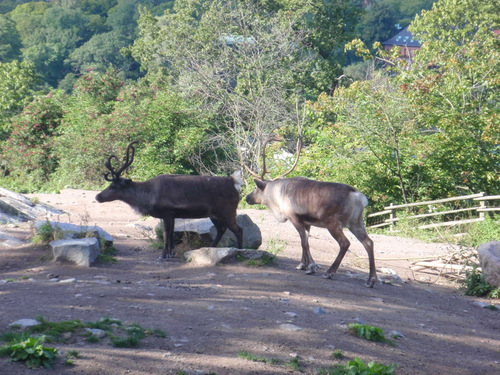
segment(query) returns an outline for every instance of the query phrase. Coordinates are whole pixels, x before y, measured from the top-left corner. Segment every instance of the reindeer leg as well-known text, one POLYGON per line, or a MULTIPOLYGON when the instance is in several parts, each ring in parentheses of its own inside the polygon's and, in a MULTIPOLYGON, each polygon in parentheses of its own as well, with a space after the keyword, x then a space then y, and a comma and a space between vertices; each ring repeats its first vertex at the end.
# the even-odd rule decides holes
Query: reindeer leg
POLYGON ((363 224, 361 222, 361 225, 353 226, 349 228, 359 241, 361 242, 368 254, 369 262, 369 277, 366 283, 367 287, 373 288, 374 285, 378 280, 376 273, 375 263, 374 258, 373 241, 369 237, 363 224))
POLYGON ((216 229, 216 235, 211 244, 210 247, 216 247, 223 235, 227 228, 217 219, 213 218, 210 218, 216 229))
POLYGON ((319 267, 317 265, 314 261, 310 253, 308 240, 309 236, 310 229, 310 225, 307 225, 296 219, 290 219, 290 220, 298 232, 301 239, 302 253, 301 263, 297 267, 297 269, 306 271, 305 274, 312 274, 316 272, 319 267))
POLYGON ((164 247, 162 255, 159 259, 162 260, 166 260, 171 257, 173 257, 173 250, 174 246, 173 241, 174 227, 175 219, 169 216, 165 216, 163 219, 164 234, 163 232, 164 240, 164 247))
POLYGON ((350 245, 349 241, 343 232, 343 229, 338 222, 334 222, 333 224, 327 227, 330 233, 338 243, 340 248, 338 255, 331 267, 329 268, 323 276, 325 278, 332 278, 338 269, 350 245))
POLYGON ((238 225, 236 221, 236 217, 232 217, 227 225, 227 226, 234 234, 236 238, 237 242, 237 248, 242 250, 243 246, 243 232, 242 228, 238 225))

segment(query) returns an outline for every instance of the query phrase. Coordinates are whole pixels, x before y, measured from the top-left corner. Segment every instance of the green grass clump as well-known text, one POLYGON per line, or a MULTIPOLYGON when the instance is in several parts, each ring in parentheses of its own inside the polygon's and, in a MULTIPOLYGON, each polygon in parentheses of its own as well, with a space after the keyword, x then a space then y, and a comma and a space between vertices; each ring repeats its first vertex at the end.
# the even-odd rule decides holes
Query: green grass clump
POLYGON ((350 331, 350 332, 361 338, 363 338, 370 341, 387 343, 393 345, 395 344, 392 341, 385 338, 383 331, 381 328, 376 327, 364 324, 351 323, 347 325, 350 331))

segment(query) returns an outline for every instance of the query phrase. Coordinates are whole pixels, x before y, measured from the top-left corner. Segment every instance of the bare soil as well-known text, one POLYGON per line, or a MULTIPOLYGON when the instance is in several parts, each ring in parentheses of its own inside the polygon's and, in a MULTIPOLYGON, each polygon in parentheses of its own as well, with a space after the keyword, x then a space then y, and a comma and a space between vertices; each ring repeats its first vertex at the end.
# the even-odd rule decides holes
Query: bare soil
MULTIPOLYGON (((278 223, 269 211, 244 209, 238 212, 248 214, 262 231, 264 250, 285 245, 274 266, 252 267, 237 262, 211 267, 200 267, 186 262, 179 256, 165 262, 157 260, 160 253, 137 225, 155 227, 156 219, 143 220, 122 202, 98 204, 94 199, 96 192, 64 189, 60 194, 36 194, 39 200, 67 212, 59 220, 79 224, 98 225, 115 237, 117 263, 101 262, 88 269, 50 261, 48 247, 31 245, 0 251, 0 280, 14 280, 0 285, 0 332, 5 332, 12 321, 41 315, 51 321, 75 320, 96 321, 104 317, 119 319, 124 324, 137 323, 146 328, 163 330, 168 338, 146 337, 137 348, 116 349, 105 339, 97 343, 89 343, 79 336, 72 336, 64 343, 50 343, 62 353, 51 370, 29 370, 21 363, 11 363, 0 357, 0 374, 127 374, 140 375, 163 374, 314 374, 359 356, 364 362, 397 363, 396 374, 500 374, 500 312, 473 305, 480 299, 462 296, 457 284, 433 271, 411 272, 409 258, 445 254, 450 250, 444 244, 429 244, 407 238, 373 235, 377 268, 391 268, 402 278, 402 283, 378 284, 372 289, 364 287, 369 265, 363 247, 350 235, 351 247, 336 277, 331 280, 322 279, 322 272, 310 276, 296 269, 301 253, 299 237, 290 223, 278 223), (404 337, 394 341, 396 346, 364 340, 346 331, 346 323, 359 322, 382 328, 387 337, 390 331, 399 331, 404 337), (251 361, 238 355, 244 351, 259 358, 281 360, 280 364, 251 361), (79 356, 71 367, 64 366, 64 352, 78 350, 79 356), (58 275, 61 280, 76 278, 74 283, 50 282, 48 274, 58 275), (299 371, 286 364, 298 356, 299 371), (340 349, 345 357, 338 360, 331 355, 340 349)), ((312 255, 323 271, 330 266, 339 247, 324 229, 312 228, 310 242, 312 255)), ((29 225, 0 227, 2 231, 24 240, 32 234, 29 225)))

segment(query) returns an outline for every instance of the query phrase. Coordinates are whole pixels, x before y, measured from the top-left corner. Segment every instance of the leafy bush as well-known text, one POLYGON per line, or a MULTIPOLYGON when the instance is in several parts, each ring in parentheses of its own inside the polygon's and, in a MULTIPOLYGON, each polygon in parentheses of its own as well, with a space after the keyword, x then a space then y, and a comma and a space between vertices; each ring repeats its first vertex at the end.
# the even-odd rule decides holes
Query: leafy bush
POLYGON ((40 338, 35 338, 31 337, 21 342, 13 344, 0 348, 0 355, 6 355, 10 356, 11 361, 23 361, 28 368, 36 369, 40 367, 51 368, 51 365, 58 353, 57 349, 45 347, 42 345, 44 340, 43 336, 40 338))
POLYGON ((385 365, 372 361, 366 364, 360 359, 361 358, 356 357, 345 365, 338 364, 334 366, 330 369, 326 371, 320 371, 320 375, 394 375, 395 373, 396 364, 385 365))
POLYGON ((471 270, 466 271, 465 278, 461 287, 465 294, 465 295, 482 297, 493 298, 500 298, 500 288, 497 288, 488 283, 484 278, 483 272, 479 271, 478 266, 474 266, 471 270))
POLYGON ((43 183, 48 181, 58 165, 58 159, 54 152, 54 140, 57 135, 60 121, 62 117, 62 107, 59 100, 51 96, 37 97, 31 104, 25 107, 24 111, 13 119, 10 137, 3 143, 2 158, 0 162, 11 178, 26 182, 28 178, 36 187, 40 187, 43 183))

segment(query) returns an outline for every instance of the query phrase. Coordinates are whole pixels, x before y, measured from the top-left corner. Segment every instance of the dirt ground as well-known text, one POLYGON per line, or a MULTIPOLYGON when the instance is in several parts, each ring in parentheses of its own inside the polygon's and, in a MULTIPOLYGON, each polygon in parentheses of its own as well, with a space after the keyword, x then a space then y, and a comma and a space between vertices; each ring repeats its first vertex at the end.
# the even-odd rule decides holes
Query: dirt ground
MULTIPOLYGON (((153 227, 158 221, 154 219, 143 220, 122 202, 98 204, 94 199, 96 192, 64 189, 60 194, 36 194, 39 200, 67 212, 59 220, 78 224, 99 225, 114 237, 117 263, 99 263, 89 268, 81 268, 68 264, 55 263, 47 258, 48 247, 30 245, 8 250, 0 249, 0 280, 14 280, 0 285, 0 332, 5 332, 12 321, 41 315, 51 321, 73 320, 96 321, 104 317, 116 318, 126 324, 137 323, 146 328, 163 330, 167 338, 146 337, 138 348, 117 349, 104 340, 91 344, 79 337, 73 337, 65 343, 51 343, 62 353, 51 370, 29 370, 23 364, 7 362, 0 357, 0 374, 129 374, 136 375, 169 374, 316 374, 338 363, 344 364, 356 357, 385 364, 397 363, 396 374, 500 374, 500 312, 474 305, 478 298, 463 297, 456 284, 432 271, 412 273, 408 258, 445 254, 449 249, 444 244, 427 244, 413 239, 373 235, 377 269, 388 268, 397 272, 403 283, 378 284, 372 289, 364 287, 368 272, 366 253, 360 244, 350 235, 351 249, 334 279, 322 279, 322 272, 310 276, 296 269, 301 253, 298 235, 290 223, 278 223, 269 211, 244 209, 238 212, 248 214, 262 231, 263 249, 285 245, 275 266, 253 267, 237 262, 211 267, 200 267, 185 262, 179 257, 166 261, 158 261, 160 250, 154 249, 144 230, 136 225, 153 227), (354 336, 346 330, 346 323, 360 322, 381 328, 387 336, 392 330, 405 336, 395 341, 396 346, 368 341, 354 336), (251 361, 238 355, 244 351, 259 358, 281 360, 280 364, 251 361), (72 367, 64 366, 64 353, 75 349, 79 354, 72 367), (60 281, 76 277, 76 282, 69 283, 49 281, 48 274, 59 275, 60 281), (287 365, 294 357, 298 357, 299 371, 287 365), (331 354, 340 349, 345 357, 337 360, 331 354)), ((339 248, 326 230, 312 227, 310 242, 312 255, 323 271, 330 266, 339 248)), ((30 234, 29 225, 0 227, 3 232, 25 240, 30 234)))

